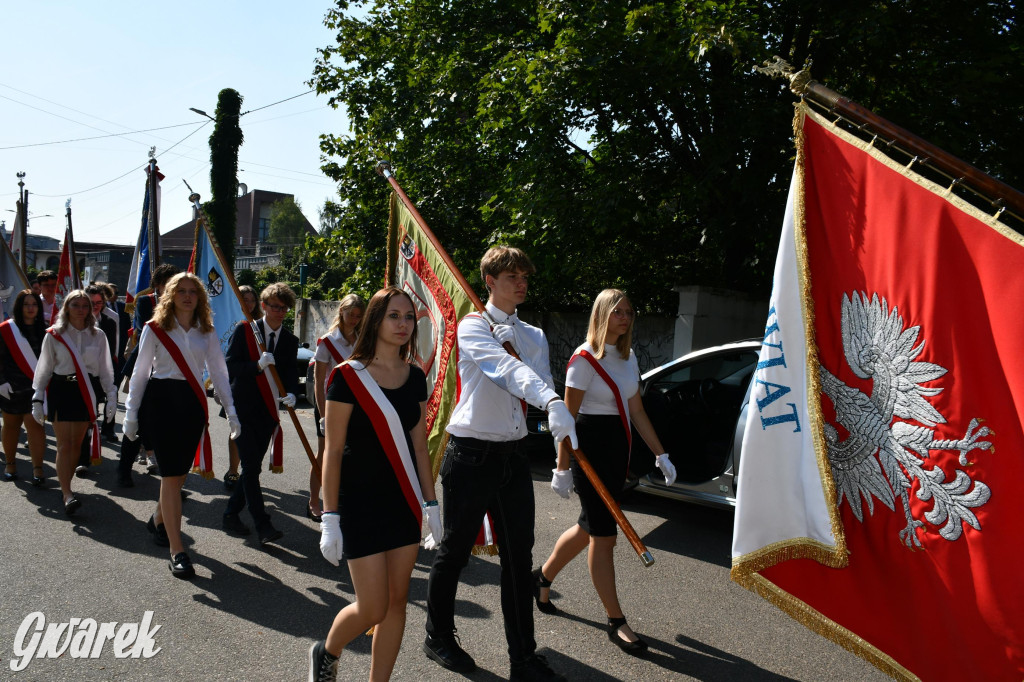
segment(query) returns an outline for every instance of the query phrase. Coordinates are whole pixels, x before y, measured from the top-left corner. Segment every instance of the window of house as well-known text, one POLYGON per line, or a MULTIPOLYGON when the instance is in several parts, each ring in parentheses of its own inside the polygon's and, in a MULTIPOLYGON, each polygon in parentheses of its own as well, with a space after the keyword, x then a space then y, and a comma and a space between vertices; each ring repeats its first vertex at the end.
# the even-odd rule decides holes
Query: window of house
POLYGON ((259 211, 258 231, 257 238, 258 242, 267 242, 268 240, 270 222, 271 204, 261 204, 259 211))

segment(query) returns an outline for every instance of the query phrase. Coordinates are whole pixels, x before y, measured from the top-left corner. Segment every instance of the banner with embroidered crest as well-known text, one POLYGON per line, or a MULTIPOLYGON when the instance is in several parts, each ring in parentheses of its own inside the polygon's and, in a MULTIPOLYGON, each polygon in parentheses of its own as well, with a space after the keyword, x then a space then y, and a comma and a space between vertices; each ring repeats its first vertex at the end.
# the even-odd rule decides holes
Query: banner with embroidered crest
POLYGON ((19 292, 30 287, 27 276, 20 266, 17 259, 5 241, 0 238, 0 279, 0 320, 12 315, 14 299, 19 292))
POLYGON ((228 267, 223 261, 204 221, 197 220, 192 260, 186 270, 195 274, 205 283, 215 328, 222 350, 226 353, 232 333, 237 325, 249 319, 243 310, 234 287, 233 277, 227 277, 228 267))
POLYGON ((1017 309, 1024 286, 1024 237, 801 105, 797 114, 797 161, 784 222, 770 311, 744 435, 733 543, 733 580, 760 594, 809 627, 857 653, 897 679, 960 679, 1021 680, 1024 673, 1024 591, 1019 587, 1023 553, 1018 537, 1024 498, 1024 320, 1017 309))
POLYGON ((397 193, 392 192, 390 202, 387 283, 404 289, 410 296, 416 308, 418 335, 416 358, 427 377, 428 393, 426 421, 429 449, 435 480, 447 439, 445 430, 458 395, 458 381, 456 339, 458 322, 468 313, 474 310, 474 304, 458 280, 463 276, 449 264, 397 193))

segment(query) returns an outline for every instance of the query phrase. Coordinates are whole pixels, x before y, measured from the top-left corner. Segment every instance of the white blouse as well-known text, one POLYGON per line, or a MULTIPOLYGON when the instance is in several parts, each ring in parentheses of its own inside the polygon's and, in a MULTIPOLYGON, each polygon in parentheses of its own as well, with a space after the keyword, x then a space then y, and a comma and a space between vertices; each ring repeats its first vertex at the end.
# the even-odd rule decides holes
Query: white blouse
MULTIPOLYGON (((579 414, 602 415, 619 415, 614 395, 608 385, 585 358, 580 357, 572 361, 567 371, 566 386, 585 391, 579 410, 579 414)), ((629 358, 624 360, 615 346, 606 344, 604 356, 597 361, 616 384, 628 415, 628 408, 625 404, 639 390, 639 369, 634 353, 630 350, 629 358)), ((574 355, 584 349, 597 356, 590 343, 585 343, 576 350, 574 355)))
MULTIPOLYGON (((235 411, 224 355, 221 349, 219 338, 215 331, 204 333, 194 326, 186 332, 175 322, 173 328, 167 333, 177 345, 197 381, 202 385, 204 367, 208 373, 218 397, 227 414, 234 415, 235 411)), ((169 352, 153 330, 146 324, 141 335, 137 360, 129 385, 129 393, 126 403, 126 419, 137 420, 144 392, 150 378, 186 380, 186 378, 169 352)))
MULTIPOLYGON (((354 349, 343 336, 340 327, 321 337, 321 339, 329 339, 342 355, 344 359, 348 359, 351 355, 354 349)), ((314 361, 326 363, 333 367, 336 363, 332 354, 325 342, 318 342, 314 361)))
MULTIPOLYGON (((116 395, 111 357, 106 336, 97 326, 79 330, 69 325, 60 337, 78 351, 79 357, 85 366, 83 369, 90 375, 98 377, 102 388, 107 396, 116 395)), ((41 401, 53 374, 67 375, 76 374, 75 364, 68 349, 50 333, 45 333, 33 381, 34 399, 41 401)))

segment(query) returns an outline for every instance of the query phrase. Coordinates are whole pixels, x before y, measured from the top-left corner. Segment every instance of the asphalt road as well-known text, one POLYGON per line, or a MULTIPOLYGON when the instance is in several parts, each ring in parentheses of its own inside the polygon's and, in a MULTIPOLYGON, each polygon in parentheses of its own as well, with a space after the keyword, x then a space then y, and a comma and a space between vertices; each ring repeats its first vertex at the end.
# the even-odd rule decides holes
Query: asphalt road
MULTIPOLYGON (((346 567, 333 568, 319 555, 319 527, 304 517, 309 466, 293 428, 286 417, 284 474, 263 473, 264 494, 276 526, 286 534, 280 544, 266 549, 223 533, 219 524, 227 497, 220 478, 226 469, 227 422, 213 419, 216 480, 190 476, 185 487, 191 493, 183 508, 186 544, 198 570, 192 582, 174 580, 167 567, 167 549, 155 547, 144 525, 155 507, 159 480, 136 469, 134 489, 115 488, 117 445, 104 447, 104 463, 87 479, 75 479, 74 487, 85 503, 74 518, 65 517, 54 475, 52 430, 46 460, 50 486, 39 491, 26 482, 32 470, 23 444, 18 453, 19 482, 0 483, 0 680, 306 680, 308 645, 324 637, 336 612, 354 597, 346 567), (154 642, 160 651, 151 657, 117 658, 110 641, 92 658, 71 657, 70 649, 58 658, 33 658, 22 672, 11 672, 18 631, 29 614, 41 611, 48 624, 69 623, 73 618, 138 623, 151 610, 154 642)), ((632 493, 622 507, 657 561, 645 569, 621 534, 616 559, 620 597, 631 626, 648 640, 652 649, 642 660, 627 656, 606 640, 604 616, 581 555, 558 577, 552 593, 562 615, 535 614, 538 645, 552 666, 573 680, 881 680, 887 678, 859 658, 806 629, 769 604, 728 580, 732 513, 632 493)), ((461 640, 480 668, 466 679, 480 681, 508 679, 508 664, 498 597, 498 557, 473 557, 462 578, 456 612, 461 640)), ((406 634, 393 680, 459 680, 465 677, 445 671, 422 654, 426 581, 433 552, 422 551, 413 573, 406 634)), ((578 501, 563 502, 548 488, 550 462, 539 459, 533 464, 537 505, 535 562, 543 561, 558 535, 577 520, 578 501)), ((338 679, 359 680, 368 678, 370 638, 361 636, 341 656, 338 679)), ((315 435, 311 409, 298 410, 307 433, 315 435)))

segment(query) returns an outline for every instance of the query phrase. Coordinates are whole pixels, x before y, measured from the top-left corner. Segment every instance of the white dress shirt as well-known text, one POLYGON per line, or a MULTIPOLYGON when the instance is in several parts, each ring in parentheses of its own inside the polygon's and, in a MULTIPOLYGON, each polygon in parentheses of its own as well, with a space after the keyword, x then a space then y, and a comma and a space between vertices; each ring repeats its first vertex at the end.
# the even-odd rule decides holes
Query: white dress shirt
MULTIPOLYGON (((90 375, 98 377, 102 388, 106 396, 116 395, 110 351, 105 334, 96 326, 79 331, 69 324, 61 337, 78 351, 79 357, 85 366, 83 369, 90 375)), ((77 373, 73 359, 67 348, 50 333, 45 333, 33 381, 34 400, 42 400, 47 386, 53 374, 68 375, 77 373)))
MULTIPOLYGON (((340 327, 322 336, 321 339, 329 339, 346 360, 349 358, 355 348, 343 336, 340 327)), ((331 352, 324 342, 318 343, 314 357, 314 361, 326 363, 333 367, 336 363, 331 352)))
MULTIPOLYGON (((619 415, 614 395, 608 385, 587 360, 581 357, 572 361, 567 371, 566 386, 585 391, 579 410, 579 414, 600 415, 619 415)), ((605 355, 597 361, 613 380, 616 384, 628 415, 627 401, 638 392, 639 385, 639 369, 634 353, 630 350, 629 359, 623 360, 616 346, 605 344, 605 355)), ((585 349, 597 358, 595 351, 588 342, 576 349, 574 355, 585 349)))
MULTIPOLYGON (((197 381, 203 386, 203 368, 208 372, 222 406, 228 415, 236 415, 225 360, 216 331, 204 333, 194 326, 186 332, 175 321, 172 329, 167 333, 177 345, 197 381)), ((126 419, 137 420, 144 393, 150 378, 185 380, 186 378, 165 346, 148 325, 143 327, 136 364, 129 385, 129 393, 126 403, 126 419)))
POLYGON ((554 390, 549 364, 548 343, 542 330, 520 321, 516 314, 507 315, 488 301, 486 309, 496 323, 512 325, 515 339, 513 345, 523 361, 513 358, 494 337, 489 324, 479 313, 470 313, 459 323, 457 335, 458 345, 458 368, 461 386, 461 392, 446 430, 452 435, 490 441, 515 441, 527 436, 526 421, 520 399, 542 409, 552 400, 559 397, 554 390))

